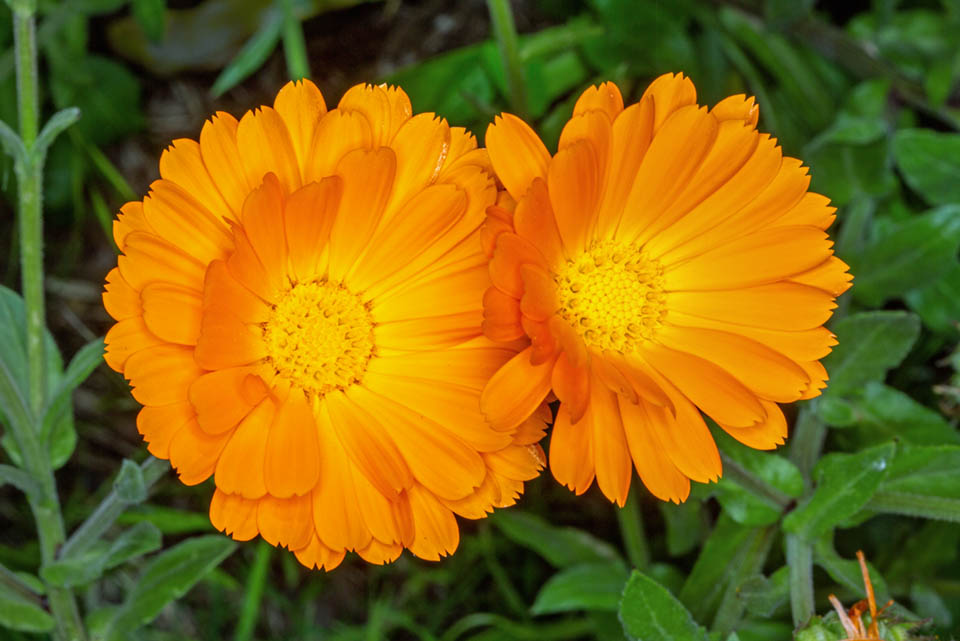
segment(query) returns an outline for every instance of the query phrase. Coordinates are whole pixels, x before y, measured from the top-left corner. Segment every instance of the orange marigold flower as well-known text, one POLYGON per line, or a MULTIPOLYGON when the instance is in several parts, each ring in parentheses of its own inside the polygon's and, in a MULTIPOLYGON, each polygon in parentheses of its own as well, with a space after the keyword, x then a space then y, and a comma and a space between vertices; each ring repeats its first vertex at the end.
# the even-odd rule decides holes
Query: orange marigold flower
POLYGON ((282 88, 274 103, 237 119, 220 112, 205 124, 198 141, 177 139, 160 159, 160 178, 143 201, 125 204, 113 230, 122 254, 107 278, 103 304, 117 323, 107 335, 106 362, 130 380, 134 398, 144 406, 136 422, 153 455, 170 460, 185 484, 198 484, 213 475, 216 486, 209 514, 214 525, 240 541, 260 535, 271 544, 290 548, 307 567, 334 568, 351 549, 372 563, 390 562, 406 547, 421 558, 436 559, 455 550, 460 536, 454 514, 473 519, 512 503, 545 462, 538 444, 547 415, 491 427, 479 411, 479 394, 487 378, 518 350, 498 345, 481 336, 482 294, 490 282, 478 235, 485 209, 499 196, 487 155, 467 132, 429 114, 413 115, 408 97, 397 88, 356 86, 329 112, 317 87, 307 81, 282 88))
POLYGON ((498 430, 528 417, 552 391, 561 401, 550 444, 550 466, 556 479, 579 494, 596 482, 607 497, 622 505, 628 495, 633 465, 647 488, 658 498, 682 502, 689 494, 689 480, 708 482, 721 476, 721 460, 701 411, 741 442, 762 450, 782 444, 788 429, 778 404, 818 396, 828 377, 819 360, 830 352, 835 336, 823 326, 851 279, 846 265, 834 256, 825 230, 835 218, 827 198, 807 191, 809 179, 799 160, 783 156, 774 139, 756 130, 758 111, 753 99, 735 95, 708 109, 697 105, 694 84, 682 75, 665 75, 653 81, 638 103, 625 108, 617 85, 607 83, 584 91, 562 133, 557 154, 552 157, 532 129, 515 116, 503 113, 487 131, 487 147, 495 170, 512 198, 490 208, 483 234, 493 285, 484 296, 484 334, 508 345, 521 339, 528 346, 495 373, 484 389, 480 406, 498 430))

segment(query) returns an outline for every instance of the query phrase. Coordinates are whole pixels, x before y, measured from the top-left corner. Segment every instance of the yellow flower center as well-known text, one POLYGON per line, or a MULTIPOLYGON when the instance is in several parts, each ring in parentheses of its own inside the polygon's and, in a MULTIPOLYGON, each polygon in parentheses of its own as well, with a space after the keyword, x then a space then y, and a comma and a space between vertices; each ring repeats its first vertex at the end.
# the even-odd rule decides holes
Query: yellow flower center
POLYGON ((360 380, 375 349, 373 333, 374 324, 369 309, 359 297, 339 284, 324 282, 307 282, 294 285, 274 307, 270 316, 262 327, 269 360, 278 375, 289 380, 310 395, 321 396, 333 389, 343 389, 360 380))
POLYGON ((634 244, 603 241, 594 244, 589 250, 566 263, 555 276, 560 304, 560 315, 572 325, 588 345, 601 349, 613 349, 624 353, 634 351, 643 341, 650 340, 665 316, 662 270, 659 262, 644 255, 642 249, 634 244))

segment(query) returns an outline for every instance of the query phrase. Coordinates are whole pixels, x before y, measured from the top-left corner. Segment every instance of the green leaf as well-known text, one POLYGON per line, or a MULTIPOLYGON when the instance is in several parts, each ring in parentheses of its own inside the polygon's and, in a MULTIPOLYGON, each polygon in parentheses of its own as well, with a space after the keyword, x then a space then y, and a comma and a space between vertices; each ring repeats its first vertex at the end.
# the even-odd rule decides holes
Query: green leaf
POLYGON ((176 535, 200 532, 210 532, 212 527, 207 514, 148 504, 134 507, 126 511, 117 518, 117 523, 121 525, 133 525, 138 523, 147 522, 155 526, 164 534, 176 535))
POLYGON ((85 585, 99 578, 104 572, 129 560, 160 549, 162 542, 162 535, 156 527, 148 523, 140 523, 122 533, 119 537, 109 544, 102 541, 78 555, 58 560, 41 568, 40 575, 46 583, 57 586, 70 587, 85 585))
POLYGON ((126 530, 112 542, 105 555, 103 566, 106 570, 120 565, 130 560, 161 549, 162 543, 162 535, 159 529, 151 523, 141 522, 126 530))
POLYGON ((920 326, 919 319, 913 314, 897 311, 873 311, 851 315, 836 323, 832 328, 837 336, 838 344, 823 362, 830 376, 827 392, 831 394, 844 394, 854 391, 867 382, 882 380, 887 370, 898 365, 906 356, 919 334, 920 326))
POLYGON ((954 205, 939 208, 921 216, 914 217, 890 227, 883 236, 867 246, 862 254, 852 261, 851 270, 856 276, 856 285, 853 291, 855 297, 871 307, 880 307, 884 301, 900 296, 916 287, 918 283, 930 283, 945 275, 955 262, 960 243, 960 206, 954 205))
POLYGON ((912 494, 960 499, 960 446, 952 445, 938 445, 934 446, 904 446, 899 449, 891 464, 887 475, 881 486, 883 491, 903 492, 912 494))
POLYGON ((553 526, 540 517, 517 510, 496 512, 491 518, 507 537, 537 553, 555 567, 564 568, 583 563, 619 561, 620 557, 615 549, 608 544, 579 529, 553 526))
MULTIPOLYGON (((746 447, 719 429, 713 429, 718 445, 725 454, 755 477, 789 497, 796 498, 802 494, 804 486, 802 473, 794 464, 785 458, 774 453, 763 452, 746 447)), ((730 516, 739 523, 746 525, 761 526, 770 525, 779 519, 783 511, 781 504, 757 493, 750 487, 742 487, 735 476, 723 476, 717 484, 715 494, 718 500, 730 516)))
POLYGON ((822 534, 856 513, 869 501, 887 474, 895 452, 894 443, 887 443, 853 454, 832 453, 824 456, 814 469, 816 489, 813 495, 794 510, 783 520, 783 529, 811 542, 822 534))
POLYGON ((70 133, 77 132, 96 145, 103 145, 140 130, 144 121, 140 106, 141 90, 139 79, 129 69, 113 59, 89 54, 81 58, 53 65, 50 83, 51 94, 57 107, 63 109, 74 106, 79 108, 82 116, 70 133))
MULTIPOLYGON (((841 558, 834 549, 831 536, 827 535, 820 540, 814 547, 814 562, 825 570, 837 583, 849 589, 856 595, 865 594, 865 589, 861 570, 858 560, 841 558)), ((886 582, 876 569, 868 561, 868 569, 877 599, 881 604, 890 598, 890 593, 886 582)))
POLYGON ((25 471, 11 465, 0 464, 0 485, 9 484, 15 487, 25 494, 36 497, 39 496, 40 486, 32 476, 25 471))
POLYGON ((40 606, 38 601, 29 600, 11 589, 4 583, 0 583, 0 626, 19 631, 41 633, 51 631, 54 627, 54 619, 40 606))
POLYGON ((604 562, 575 565, 564 569, 552 576, 541 588, 531 608, 531 614, 538 615, 582 610, 593 611, 617 611, 627 577, 627 571, 623 564, 618 562, 604 562))
POLYGON ((960 181, 956 180, 960 172, 960 134, 939 133, 928 129, 904 129, 897 132, 894 137, 893 150, 895 160, 908 185, 932 204, 960 203, 960 181))
POLYGON ((76 435, 73 424, 72 393, 103 360, 104 343, 102 339, 96 339, 79 350, 72 360, 64 373, 56 382, 55 390, 48 402, 44 412, 42 434, 48 443, 55 470, 63 465, 72 454, 76 443, 76 435))
POLYGON ((273 51, 280 40, 284 22, 282 11, 270 10, 264 18, 259 28, 244 45, 235 57, 223 70, 217 78, 211 88, 212 96, 219 96, 237 85, 261 67, 273 51))
POLYGON ((151 41, 158 42, 163 39, 166 23, 166 4, 165 0, 132 0, 132 12, 135 19, 140 25, 147 36, 151 41))
POLYGON ((627 637, 632 641, 662 641, 668 639, 672 641, 706 641, 707 637, 706 633, 694 620, 689 611, 665 588, 639 571, 634 570, 624 590, 620 608, 620 619, 627 637))
POLYGON ((910 290, 905 294, 905 299, 910 309, 919 314, 924 323, 932 330, 956 336, 960 317, 960 262, 951 260, 946 272, 940 278, 910 290))
POLYGON ((759 574, 749 578, 740 585, 738 592, 738 597, 743 600, 746 610, 759 617, 768 618, 772 617, 776 611, 786 604, 789 598, 789 569, 785 565, 768 577, 759 574))
POLYGON ((872 444, 892 439, 897 439, 916 444, 940 444, 947 443, 960 444, 960 433, 946 421, 943 415, 919 403, 901 391, 877 382, 870 382, 858 391, 843 399, 827 396, 818 405, 818 412, 827 423, 836 427, 854 427, 861 437, 859 441, 872 444))
POLYGON ((50 146, 60 133, 76 122, 81 116, 80 110, 75 107, 69 107, 59 111, 52 116, 46 123, 38 136, 33 148, 33 153, 40 159, 44 158, 50 146))
POLYGON ((104 636, 105 641, 125 641, 133 631, 154 619, 167 604, 185 594, 198 582, 235 550, 237 544, 220 534, 189 539, 161 553, 149 563, 121 606, 114 615, 104 636))
POLYGON ((128 504, 140 503, 146 499, 147 493, 143 473, 139 465, 128 459, 124 459, 117 477, 114 482, 114 490, 119 498, 124 502, 128 504))
POLYGON ((738 570, 743 556, 752 546, 753 540, 761 530, 739 524, 723 511, 709 537, 703 545, 694 567, 679 594, 680 600, 691 610, 698 620, 707 621, 712 617, 723 597, 725 589, 734 575, 738 570))
POLYGON ((285 0, 284 5, 284 13, 282 38, 289 79, 297 80, 311 76, 307 51, 301 23, 294 11, 292 0, 285 0))
POLYGON ((696 548, 702 538, 706 523, 703 514, 703 502, 692 497, 685 502, 680 504, 658 501, 657 505, 664 519, 666 526, 666 541, 668 554, 672 557, 682 556, 696 548))

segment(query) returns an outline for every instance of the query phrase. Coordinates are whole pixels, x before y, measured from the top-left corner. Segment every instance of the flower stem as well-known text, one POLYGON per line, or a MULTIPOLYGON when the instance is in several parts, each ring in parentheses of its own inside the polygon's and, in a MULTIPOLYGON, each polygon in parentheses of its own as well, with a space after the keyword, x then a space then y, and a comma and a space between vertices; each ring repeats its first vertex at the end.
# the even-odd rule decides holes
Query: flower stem
POLYGON ((511 107, 516 115, 526 119, 528 112, 525 77, 519 50, 519 41, 509 0, 487 0, 493 31, 498 44, 507 82, 508 96, 511 107))
MULTIPOLYGON (((60 549, 60 557, 65 558, 78 555, 89 549, 112 525, 128 506, 115 490, 111 490, 94 511, 73 533, 60 549)), ((140 466, 144 481, 144 486, 148 491, 170 468, 168 462, 149 456, 140 466)))
POLYGON ((635 487, 628 495, 624 507, 617 510, 617 516, 624 545, 629 559, 635 568, 642 570, 648 566, 650 561, 650 553, 645 537, 642 514, 639 508, 637 497, 639 493, 635 487))
POLYGON ((813 561, 812 546, 793 534, 786 534, 786 560, 789 570, 790 601, 794 627, 804 624, 814 615, 815 611, 813 581, 813 561))
MULTIPOLYGON (((21 446, 25 469, 38 483, 38 491, 28 498, 36 521, 43 565, 54 562, 58 548, 66 538, 52 466, 40 436, 46 394, 44 341, 45 323, 43 257, 43 230, 41 209, 43 154, 37 147, 39 112, 35 11, 35 3, 27 0, 12 3, 20 136, 27 154, 18 163, 20 253, 23 297, 26 311, 26 345, 27 349, 29 421, 21 426, 18 442, 21 446)), ((72 590, 47 585, 49 607, 56 622, 55 636, 65 641, 82 641, 86 638, 72 590)))
POLYGON ((782 510, 792 503, 794 499, 755 475, 735 460, 721 451, 724 478, 734 482, 753 494, 763 497, 782 510))

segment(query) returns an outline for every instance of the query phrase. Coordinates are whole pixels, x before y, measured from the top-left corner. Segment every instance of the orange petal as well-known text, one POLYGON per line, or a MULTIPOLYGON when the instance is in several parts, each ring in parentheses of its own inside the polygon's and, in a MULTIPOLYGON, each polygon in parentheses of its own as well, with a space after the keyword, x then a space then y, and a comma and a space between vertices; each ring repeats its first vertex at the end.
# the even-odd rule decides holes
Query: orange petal
POLYGON ((636 238, 668 209, 688 186, 715 141, 719 126, 715 118, 702 108, 692 105, 682 107, 671 115, 655 135, 641 163, 624 209, 631 214, 621 219, 617 237, 630 240, 636 238))
MULTIPOLYGON (((396 374, 387 374, 382 366, 374 367, 386 359, 381 358, 371 363, 364 380, 364 387, 378 395, 414 409, 426 419, 437 422, 433 428, 439 431, 438 438, 448 436, 457 441, 462 440, 478 451, 493 451, 508 446, 512 440, 510 433, 494 431, 480 413, 478 400, 479 388, 467 388, 444 379, 445 369, 425 372, 419 379, 408 371, 392 368, 396 374)), ((460 359, 444 351, 449 363, 460 359)))
POLYGON ((784 282, 724 291, 682 292, 671 292, 666 295, 665 306, 672 311, 737 324, 768 329, 793 331, 810 329, 820 326, 829 319, 836 305, 832 296, 818 289, 804 285, 784 282))
POLYGON ((393 562, 399 557, 403 550, 403 546, 399 544, 387 544, 373 538, 366 547, 357 551, 359 556, 369 563, 376 565, 382 565, 393 562))
POLYGON ((537 366, 545 362, 554 360, 558 350, 558 344, 556 338, 550 331, 548 323, 535 321, 523 315, 521 319, 521 324, 525 332, 530 339, 532 349, 530 357, 530 365, 537 366))
POLYGON ((781 150, 768 135, 760 134, 751 156, 737 173, 682 217, 649 241, 664 262, 676 262, 700 254, 741 235, 753 232, 758 226, 758 220, 746 215, 747 205, 769 190, 781 191, 777 174, 783 174, 781 150))
POLYGON ((393 151, 388 148, 381 148, 375 151, 357 150, 346 155, 336 169, 343 182, 343 190, 338 214, 331 229, 330 250, 330 280, 342 280, 369 242, 381 219, 384 208, 393 188, 397 161, 393 151))
POLYGON ((389 424, 394 441, 414 478, 433 493, 443 498, 453 500, 463 498, 482 483, 485 473, 484 464, 477 452, 453 434, 406 406, 370 392, 359 385, 346 392, 357 404, 369 409, 370 413, 382 424, 389 424))
POLYGON ((203 308, 221 307, 229 309, 236 317, 248 323, 261 323, 269 319, 270 307, 251 291, 245 287, 235 278, 231 275, 226 262, 217 260, 211 263, 208 267, 204 283, 203 302, 203 308))
POLYGON ((314 533, 309 544, 303 548, 294 551, 296 557, 299 562, 309 569, 322 569, 330 571, 336 568, 343 560, 345 556, 345 552, 341 550, 335 552, 322 543, 318 537, 314 533))
POLYGON ((288 498, 280 498, 268 494, 258 500, 257 517, 257 525, 261 535, 269 544, 276 546, 285 546, 291 549, 298 549, 308 545, 313 535, 312 499, 308 496, 296 496, 288 498))
POLYGON ((162 153, 159 163, 159 170, 162 178, 175 184, 202 204, 211 213, 222 221, 234 220, 237 215, 221 194, 203 161, 200 144, 192 139, 177 139, 162 153))
POLYGON ((282 117, 276 110, 266 105, 246 113, 239 122, 236 134, 237 142, 243 167, 251 185, 258 185, 267 173, 272 173, 277 176, 285 194, 291 193, 301 186, 301 174, 293 142, 282 117))
POLYGON ((617 395, 611 391, 594 376, 590 389, 590 399, 588 411, 591 415, 587 422, 594 430, 593 443, 597 484, 607 498, 622 507, 625 503, 629 489, 632 473, 632 466, 627 442, 617 402, 617 395))
POLYGON ((839 296, 852 286, 853 275, 849 273, 849 266, 841 260, 833 256, 818 265, 803 273, 791 277, 790 281, 818 288, 834 296, 839 296))
POLYGON ((550 469, 556 480, 579 495, 584 493, 592 484, 595 477, 594 440, 594 432, 591 415, 587 413, 582 420, 575 425, 571 423, 569 412, 565 404, 561 403, 551 434, 550 451, 550 469))
POLYGON ((495 118, 493 123, 487 129, 485 141, 492 163, 498 177, 514 199, 518 201, 523 197, 533 180, 538 177, 546 180, 550 156, 546 148, 532 128, 519 118, 509 113, 504 113, 495 118))
POLYGON ((545 267, 542 255, 536 249, 533 245, 515 234, 503 233, 498 238, 495 252, 490 262, 490 273, 493 283, 502 291, 519 300, 524 294, 523 282, 519 267, 524 264, 531 264, 545 267))
POLYGON ((512 429, 528 418, 543 401, 550 389, 554 360, 549 360, 537 366, 531 365, 532 346, 520 352, 498 370, 491 378, 483 390, 480 401, 481 409, 494 429, 504 431, 512 429))
POLYGON ((143 213, 143 203, 140 201, 133 201, 123 205, 117 218, 113 223, 113 233, 114 239, 118 247, 121 251, 125 250, 127 236, 136 231, 142 231, 153 233, 152 228, 146 220, 143 213))
POLYGON ((439 560, 441 556, 452 554, 459 544, 459 530, 455 519, 451 511, 440 503, 433 494, 421 486, 415 485, 407 491, 415 525, 415 537, 410 549, 418 557, 429 560, 439 560))
POLYGON ((837 344, 834 334, 824 327, 816 327, 808 330, 794 331, 783 331, 758 328, 687 315, 672 310, 669 319, 671 324, 682 327, 698 327, 719 330, 724 332, 740 334, 763 344, 797 362, 817 360, 830 353, 832 346, 837 344))
POLYGON ((338 104, 338 109, 345 112, 354 111, 360 113, 369 121, 373 135, 372 142, 373 147, 388 146, 398 130, 412 116, 412 109, 406 94, 399 88, 367 84, 359 84, 350 88, 343 96, 338 104))
POLYGON ((639 102, 650 96, 655 104, 655 110, 654 131, 658 130, 671 115, 685 106, 696 104, 696 90, 692 81, 681 73, 672 75, 668 73, 658 77, 647 87, 639 102))
MULTIPOLYGON (((226 264, 230 275, 244 287, 263 300, 273 303, 277 301, 280 295, 281 279, 277 277, 283 273, 278 269, 268 270, 260 260, 249 238, 242 228, 238 227, 234 230, 235 251, 228 259, 226 264)), ((277 222, 283 219, 278 218, 277 222)))
POLYGON ((177 472, 181 482, 189 486, 196 485, 205 481, 213 474, 219 457, 229 438, 227 435, 212 436, 202 431, 195 420, 190 420, 175 435, 170 443, 169 452, 171 464, 177 472))
POLYGON ((605 187, 598 211, 596 236, 600 238, 608 238, 612 236, 625 212, 624 208, 634 183, 637 174, 651 142, 653 134, 654 112, 653 98, 647 98, 639 103, 630 106, 620 113, 613 122, 611 136, 611 149, 605 187))
POLYGON ((166 405, 142 407, 137 416, 136 422, 138 431, 147 443, 149 452, 158 458, 165 459, 169 458, 170 443, 176 434, 188 423, 194 420, 194 410, 186 400, 166 405))
POLYGON ((494 287, 489 287, 483 295, 483 333, 492 340, 500 342, 507 342, 522 338, 525 334, 520 322, 521 315, 520 306, 520 301, 494 287))
POLYGON ((293 390, 277 411, 267 441, 264 463, 264 476, 267 492, 274 497, 283 498, 306 495, 316 484, 319 477, 319 452, 318 433, 312 410, 303 394, 293 390))
POLYGON ((262 177, 251 185, 243 168, 242 157, 237 145, 237 132, 238 122, 233 116, 224 112, 217 112, 204 126, 200 135, 200 150, 203 162, 210 176, 232 212, 237 219, 245 198, 262 177))
POLYGON ((311 152, 307 158, 303 170, 303 183, 318 182, 324 178, 333 175, 342 159, 350 152, 359 149, 372 149, 371 125, 362 114, 354 112, 344 112, 335 108, 319 120, 315 130, 311 147, 311 152))
POLYGON ((166 241, 146 232, 132 232, 125 240, 125 254, 119 257, 118 266, 121 274, 134 290, 141 290, 150 282, 164 282, 178 285, 200 291, 202 287, 205 265, 166 241))
POLYGON ((543 179, 537 178, 532 182, 527 194, 518 202, 514 218, 514 223, 517 235, 535 245, 544 257, 549 266, 554 266, 564 265, 565 259, 563 245, 553 209, 551 205, 546 183, 543 179))
POLYGON ((200 294, 194 290, 171 284, 156 282, 145 286, 142 292, 144 322, 153 334, 164 341, 186 345, 195 345, 199 336, 202 313, 202 299, 200 294))
POLYGON ((568 254, 575 255, 584 251, 593 225, 601 192, 602 169, 600 151, 588 140, 579 140, 558 152, 550 164, 547 181, 550 195, 550 199, 563 245, 568 254))
POLYGON ((558 399, 563 403, 568 413, 570 422, 577 425, 587 410, 590 396, 590 373, 587 367, 574 367, 569 359, 569 355, 565 352, 560 354, 554 366, 551 376, 551 386, 558 399))
POLYGON ((320 260, 329 240, 330 232, 337 214, 344 183, 337 175, 322 179, 319 183, 311 183, 290 195, 287 200, 284 215, 286 238, 292 275, 299 281, 309 281, 319 276, 322 272, 320 260))
POLYGON ((385 427, 388 423, 382 423, 378 416, 372 415, 367 404, 357 402, 344 392, 329 392, 324 398, 323 403, 328 411, 334 431, 352 463, 358 467, 378 490, 391 499, 413 483, 412 474, 395 438, 393 428, 388 431, 385 427))
POLYGON ((311 152, 314 133, 319 121, 327 112, 326 105, 321 92, 311 80, 304 79, 297 81, 290 81, 280 90, 274 102, 274 108, 282 119, 289 134, 300 169, 304 167, 311 152))
POLYGON ((783 444, 787 435, 787 423, 782 411, 776 404, 768 401, 761 401, 767 414, 766 420, 745 428, 732 427, 719 424, 728 434, 742 443, 755 449, 766 450, 771 450, 783 444))
POLYGON ((559 308, 559 301, 557 293, 557 286, 548 272, 541 267, 531 264, 522 264, 519 269, 524 283, 524 294, 521 300, 521 309, 524 315, 533 320, 542 322, 548 320, 559 308))
POLYGON ((397 266, 409 264, 452 228, 464 215, 467 205, 467 194, 455 185, 437 184, 425 188, 412 196, 393 219, 385 224, 369 241, 363 259, 355 265, 349 279, 351 284, 360 290, 366 290, 397 270, 397 266))
POLYGON ((160 180, 153 183, 149 194, 144 200, 143 210, 144 216, 157 235, 205 265, 212 260, 223 258, 233 249, 232 238, 225 224, 207 209, 206 205, 200 202, 178 185, 166 180, 160 180))
POLYGON ((137 401, 144 405, 165 405, 187 400, 189 387, 203 372, 199 369, 194 361, 192 349, 180 346, 167 344, 146 348, 132 355, 126 362, 124 373, 133 387, 132 394, 137 401))
POLYGON ((797 400, 809 382, 809 378, 802 368, 790 359, 754 340, 737 334, 698 328, 682 328, 665 325, 657 332, 658 340, 668 347, 695 355, 719 366, 731 374, 755 393, 766 400, 781 402, 791 402, 797 400))
POLYGON ((376 325, 374 329, 375 343, 381 349, 420 350, 430 350, 455 346, 466 342, 479 336, 482 319, 481 310, 477 309, 469 312, 388 322, 376 325))
POLYGON ((106 348, 104 358, 109 367, 118 372, 123 372, 127 361, 131 356, 147 348, 164 344, 164 342, 150 332, 142 317, 138 315, 123 320, 114 325, 107 333, 105 339, 106 348))
POLYGON ((234 540, 241 541, 251 540, 258 534, 257 515, 258 501, 253 499, 247 499, 235 494, 229 494, 216 487, 212 498, 209 513, 212 524, 216 529, 230 535, 234 540))
POLYGON ((743 94, 737 94, 726 98, 717 103, 710 111, 719 121, 732 120, 742 120, 747 124, 755 127, 758 121, 759 115, 759 107, 756 103, 754 97, 748 97, 743 94))
POLYGON ((241 366, 259 361, 267 355, 266 347, 262 339, 262 330, 257 326, 245 324, 228 309, 221 305, 205 309, 195 353, 196 361, 201 367, 211 370, 241 366))
POLYGON ((410 118, 403 123, 389 144, 396 154, 396 175, 393 192, 388 209, 387 222, 400 212, 409 199, 436 180, 444 163, 450 143, 450 129, 446 121, 430 113, 421 113, 410 118))
POLYGON ((272 290, 281 290, 286 284, 286 265, 287 251, 283 212, 285 204, 284 194, 275 174, 269 172, 264 176, 262 185, 253 191, 244 203, 241 218, 245 234, 265 271, 272 290))
POLYGON ((106 276, 104 290, 102 297, 104 308, 113 319, 118 321, 141 315, 142 311, 139 292, 133 289, 126 281, 120 273, 118 268, 114 267, 106 276))
POLYGON ((195 409, 200 429, 211 435, 217 435, 233 429, 263 398, 248 399, 243 391, 245 380, 252 370, 247 367, 238 367, 217 370, 203 375, 194 381, 189 390, 189 400, 195 409))
POLYGON ((359 511, 358 503, 352 480, 351 463, 337 437, 324 403, 315 415, 320 436, 320 478, 312 494, 315 530, 323 544, 334 550, 361 549, 367 546, 371 539, 370 531, 365 525, 359 511))
POLYGON ((662 500, 680 503, 686 500, 689 494, 690 486, 689 480, 672 462, 666 451, 661 447, 654 434, 653 419, 649 414, 645 403, 633 404, 620 397, 618 401, 624 430, 630 453, 639 476, 646 487, 654 496, 662 500))
POLYGON ((488 262, 476 252, 471 259, 445 269, 440 269, 428 276, 410 279, 371 300, 371 312, 378 323, 440 315, 467 313, 477 310, 478 294, 490 285, 488 262))
POLYGON ((275 404, 271 399, 265 399, 245 417, 231 436, 218 461, 215 472, 215 480, 217 487, 228 493, 241 495, 245 498, 254 499, 264 496, 266 492, 264 473, 264 463, 267 441, 275 413, 275 404))
POLYGON ((366 475, 355 466, 351 466, 351 476, 356 496, 356 504, 364 524, 374 538, 387 544, 400 543, 402 535, 394 517, 393 509, 390 502, 375 486, 371 484, 366 475))
POLYGON ((733 241, 679 265, 666 265, 664 271, 664 289, 669 290, 703 290, 730 289, 768 284, 808 271, 827 260, 832 253, 826 232, 810 226, 771 227, 733 241))
POLYGON ((700 357, 671 349, 662 345, 648 344, 643 347, 644 358, 690 400, 711 417, 735 426, 748 426, 762 420, 765 415, 756 395, 732 376, 716 365, 700 357))
POLYGON ((612 122, 623 109, 624 104, 621 93, 617 85, 612 82, 605 82, 597 86, 588 87, 580 96, 574 106, 573 114, 578 115, 591 110, 599 110, 606 114, 612 122))

